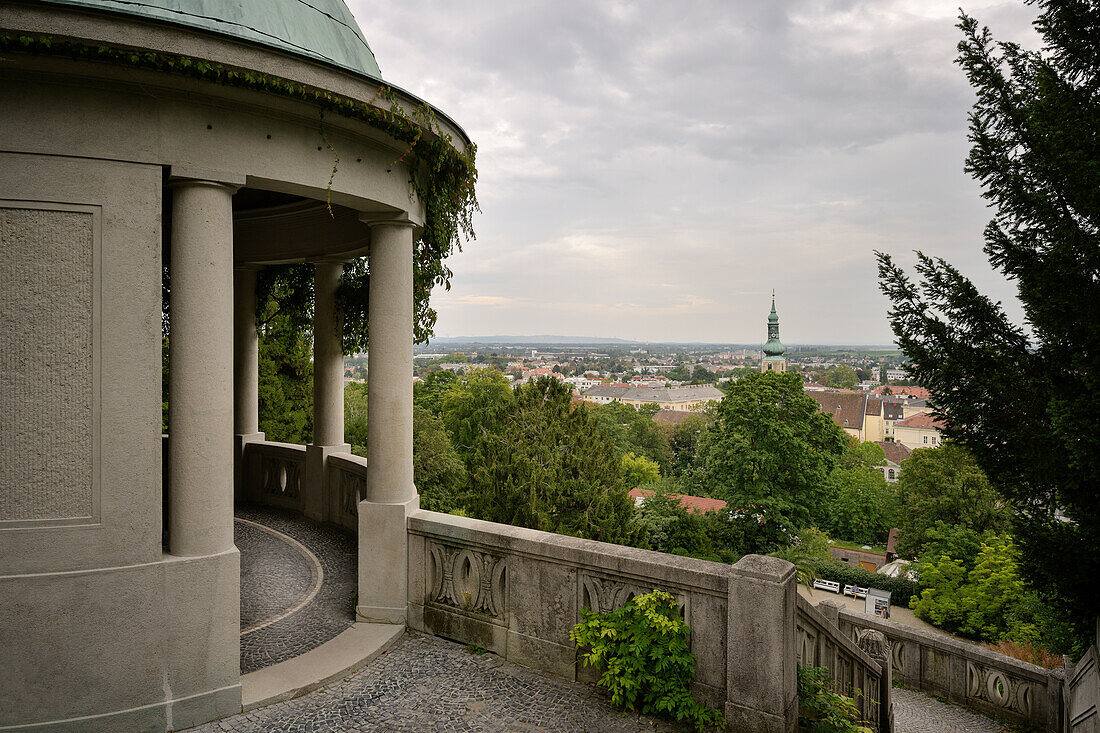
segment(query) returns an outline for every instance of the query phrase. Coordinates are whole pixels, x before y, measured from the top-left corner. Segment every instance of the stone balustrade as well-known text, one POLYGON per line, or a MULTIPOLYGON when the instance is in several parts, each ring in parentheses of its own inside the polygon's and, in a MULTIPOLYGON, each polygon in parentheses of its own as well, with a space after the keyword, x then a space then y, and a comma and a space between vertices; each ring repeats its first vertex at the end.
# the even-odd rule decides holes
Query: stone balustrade
POLYGON ((358 505, 366 496, 367 474, 368 460, 365 458, 348 453, 328 456, 326 469, 329 473, 327 484, 331 493, 328 503, 328 517, 330 521, 354 532, 358 531, 358 505))
MULTIPOLYGON (((824 604, 821 611, 801 596, 797 596, 796 624, 797 644, 797 661, 800 666, 823 667, 828 668, 836 692, 854 698, 859 706, 862 718, 873 730, 887 732, 892 730, 889 694, 889 674, 884 674, 883 665, 876 661, 852 638, 842 633, 838 625, 834 610, 824 604)), ((888 658, 884 653, 882 661, 889 667, 888 658)))
MULTIPOLYGON (((689 643, 696 660, 695 695, 725 714, 730 731, 790 731, 798 705, 794 669, 796 600, 793 566, 774 558, 748 556, 733 566, 420 510, 408 517, 409 625, 413 629, 483 647, 519 664, 573 681, 595 680, 591 670, 585 669, 568 634, 586 608, 608 612, 636 596, 658 588, 674 594, 692 632, 689 643)), ((842 641, 838 645, 869 669, 879 669, 842 641)))
POLYGON ((1065 733, 1100 733, 1100 650, 1100 617, 1096 624, 1096 641, 1070 670, 1065 685, 1064 697, 1065 705, 1065 733))
POLYGON ((945 698, 952 702, 1030 729, 1059 733, 1064 730, 1063 703, 1064 671, 1045 669, 986 649, 976 644, 929 632, 842 608, 839 612, 839 626, 842 633, 854 639, 861 630, 872 629, 882 633, 890 641, 893 678, 898 682, 945 698))
POLYGON ((303 482, 307 452, 303 445, 265 441, 255 441, 244 445, 244 486, 245 498, 251 503, 274 506, 302 512, 304 504, 304 493, 312 489, 310 482, 303 482))

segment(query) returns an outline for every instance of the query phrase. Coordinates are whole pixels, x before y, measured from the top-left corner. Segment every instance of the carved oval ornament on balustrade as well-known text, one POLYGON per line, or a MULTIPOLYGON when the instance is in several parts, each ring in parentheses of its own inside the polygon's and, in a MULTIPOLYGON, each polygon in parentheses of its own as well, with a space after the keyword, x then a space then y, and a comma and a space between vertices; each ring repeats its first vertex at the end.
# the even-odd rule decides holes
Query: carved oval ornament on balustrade
POLYGON ((475 549, 458 547, 432 542, 427 549, 431 567, 427 589, 428 601, 497 618, 502 617, 506 606, 506 562, 504 558, 475 549))
POLYGON ((581 607, 602 613, 606 613, 622 607, 635 597, 647 594, 655 590, 663 590, 673 595, 682 617, 686 620, 688 616, 688 598, 686 594, 673 590, 644 585, 621 578, 601 576, 585 572, 580 575, 581 597, 581 607))
POLYGON ((340 501, 341 511, 348 516, 357 516, 359 502, 365 493, 365 482, 362 476, 342 469, 339 473, 340 501))
POLYGON ((1032 687, 1029 682, 1015 678, 1000 670, 990 668, 967 661, 967 697, 979 699, 1004 709, 1015 712, 1026 717, 1030 716, 1032 703, 1032 687))
POLYGON ((263 492, 268 495, 283 497, 289 499, 296 499, 300 497, 300 479, 302 466, 300 461, 287 459, 280 456, 267 455, 262 458, 262 480, 263 492))

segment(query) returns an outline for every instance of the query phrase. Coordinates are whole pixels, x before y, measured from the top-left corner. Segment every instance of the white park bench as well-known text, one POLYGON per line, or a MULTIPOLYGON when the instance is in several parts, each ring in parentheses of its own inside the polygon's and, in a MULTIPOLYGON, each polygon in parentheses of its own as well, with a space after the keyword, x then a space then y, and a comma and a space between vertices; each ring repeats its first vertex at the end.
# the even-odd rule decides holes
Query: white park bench
POLYGON ((866 599, 868 589, 865 587, 861 587, 854 585, 846 585, 844 588, 844 594, 849 596, 866 599))
POLYGON ((838 594, 841 592, 841 586, 839 582, 820 579, 815 579, 812 586, 816 589, 826 590, 838 594))

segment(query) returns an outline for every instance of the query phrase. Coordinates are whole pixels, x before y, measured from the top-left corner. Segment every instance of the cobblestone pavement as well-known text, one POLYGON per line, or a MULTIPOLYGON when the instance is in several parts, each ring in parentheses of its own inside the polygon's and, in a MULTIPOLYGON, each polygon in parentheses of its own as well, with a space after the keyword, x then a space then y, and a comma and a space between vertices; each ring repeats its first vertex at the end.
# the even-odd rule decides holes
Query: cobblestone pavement
POLYGON ((300 542, 319 563, 324 575, 319 590, 308 604, 286 617, 254 631, 249 629, 293 607, 308 594, 313 576, 310 560, 287 541, 248 524, 235 521, 235 540, 241 554, 241 670, 243 674, 295 657, 335 637, 354 623, 354 600, 357 589, 357 549, 354 536, 337 528, 310 521, 297 514, 269 508, 243 507, 236 510, 236 517, 269 527, 300 542))
POLYGON ((895 733, 1010 733, 1015 729, 979 714, 951 704, 941 702, 935 698, 923 692, 894 687, 892 691, 894 704, 895 726, 895 733))
POLYGON ((550 678, 510 663, 490 653, 474 654, 461 644, 415 633, 407 633, 389 651, 348 677, 301 697, 197 727, 192 733, 261 733, 379 732, 416 733, 453 732, 474 733, 535 732, 572 733, 633 733, 682 730, 669 722, 620 712, 593 686, 550 678))

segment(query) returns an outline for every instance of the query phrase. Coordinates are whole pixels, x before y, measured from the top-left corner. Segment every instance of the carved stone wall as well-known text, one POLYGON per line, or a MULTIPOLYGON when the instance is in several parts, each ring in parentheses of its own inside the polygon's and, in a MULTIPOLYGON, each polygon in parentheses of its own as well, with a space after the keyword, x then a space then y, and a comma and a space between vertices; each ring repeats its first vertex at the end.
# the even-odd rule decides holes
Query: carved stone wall
POLYGON ((306 446, 265 441, 254 441, 245 445, 243 474, 246 500, 259 504, 267 504, 297 511, 303 511, 303 491, 309 487, 303 485, 307 455, 306 446))
POLYGON ((891 715, 889 710, 883 711, 881 703, 882 669, 855 640, 847 638, 826 616, 802 597, 798 595, 796 622, 796 658, 799 665, 828 668, 835 692, 856 697, 863 719, 872 725, 875 730, 890 730, 891 715))
POLYGON ((723 711, 735 731, 739 721, 771 716, 783 722, 796 711, 794 596, 794 572, 789 565, 773 558, 751 556, 732 566, 420 510, 408 517, 408 625, 413 629, 483 647, 519 664, 572 681, 596 681, 600 673, 585 664, 569 634, 586 608, 606 612, 621 607, 633 597, 658 589, 672 593, 691 631, 689 641, 697 666, 692 691, 706 703, 723 711))
POLYGON ((1074 665, 1065 686, 1064 697, 1066 709, 1067 733, 1100 733, 1100 667, 1097 662, 1100 657, 1098 650, 1100 646, 1100 619, 1097 619, 1097 641, 1074 665))
POLYGON ((967 660, 967 699, 984 701, 1005 711, 1015 713, 1029 719, 1032 713, 1033 683, 992 667, 979 664, 967 660))
MULTIPOLYGON (((631 579, 586 571, 580 571, 579 580, 581 594, 580 607, 604 613, 620 608, 636 596, 647 594, 655 589, 652 584, 643 584, 631 579)), ((681 592, 666 588, 656 588, 673 594, 683 617, 688 618, 688 596, 681 592)))
POLYGON ((839 614, 842 631, 854 638, 869 628, 881 632, 890 643, 894 679, 905 684, 946 698, 953 702, 1018 725, 1058 733, 1064 730, 1063 705, 1064 671, 1044 669, 997 653, 975 644, 843 609, 839 614))
POLYGON ((429 564, 426 588, 427 592, 426 602, 450 607, 483 615, 495 623, 502 623, 507 599, 507 561, 501 556, 472 548, 466 548, 432 541, 426 544, 429 564))
POLYGON ((94 464, 98 427, 95 423, 96 366, 94 356, 97 299, 95 274, 99 208, 0 201, 0 448, 0 523, 10 526, 94 522, 98 515, 98 492, 94 464))
POLYGON ((261 460, 261 482, 263 494, 268 497, 276 497, 286 500, 298 500, 301 496, 301 477, 303 462, 278 455, 264 455, 261 460))

